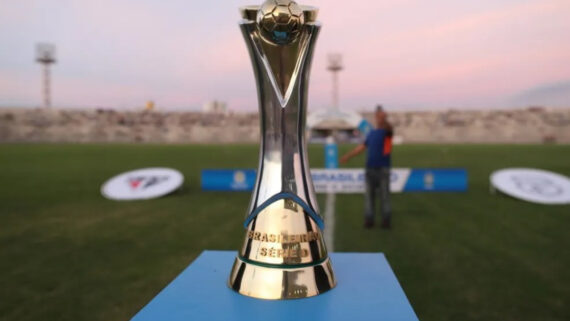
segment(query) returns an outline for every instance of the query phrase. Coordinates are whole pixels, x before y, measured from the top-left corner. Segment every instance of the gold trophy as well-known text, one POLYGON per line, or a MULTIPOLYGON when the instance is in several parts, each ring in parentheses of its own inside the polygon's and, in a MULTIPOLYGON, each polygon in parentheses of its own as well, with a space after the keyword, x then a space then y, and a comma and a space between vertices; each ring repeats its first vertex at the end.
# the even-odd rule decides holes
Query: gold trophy
POLYGON ((250 54, 257 83, 261 129, 260 159, 257 174, 257 179, 250 205, 244 225, 246 230, 244 243, 236 258, 229 279, 229 286, 240 294, 261 299, 291 299, 315 296, 331 289, 337 284, 322 234, 324 224, 319 212, 308 162, 305 133, 307 94, 310 66, 320 24, 316 22, 317 8, 301 6, 291 0, 268 0, 260 6, 248 6, 241 9, 242 20, 240 26, 250 54))

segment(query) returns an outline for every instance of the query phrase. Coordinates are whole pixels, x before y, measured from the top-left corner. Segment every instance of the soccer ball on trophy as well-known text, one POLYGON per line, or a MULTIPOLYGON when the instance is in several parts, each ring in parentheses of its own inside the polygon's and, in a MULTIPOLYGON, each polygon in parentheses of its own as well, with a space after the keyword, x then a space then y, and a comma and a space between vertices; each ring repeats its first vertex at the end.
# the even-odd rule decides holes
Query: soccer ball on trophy
POLYGON ((261 35, 266 41, 279 45, 285 45, 296 41, 304 24, 304 16, 303 11, 299 5, 295 2, 290 0, 267 0, 261 7, 257 15, 257 25, 261 35))

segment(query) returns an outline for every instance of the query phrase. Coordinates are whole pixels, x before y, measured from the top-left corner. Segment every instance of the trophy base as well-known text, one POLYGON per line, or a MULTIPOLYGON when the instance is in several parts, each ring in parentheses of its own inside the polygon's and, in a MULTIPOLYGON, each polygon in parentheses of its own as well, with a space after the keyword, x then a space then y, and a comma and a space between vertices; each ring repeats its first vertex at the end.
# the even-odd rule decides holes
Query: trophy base
POLYGON ((229 287, 243 295, 260 299, 275 300, 297 299, 315 296, 325 292, 335 287, 336 282, 330 261, 328 257, 322 262, 310 265, 288 266, 283 267, 247 262, 237 257, 233 266, 229 281, 229 287))

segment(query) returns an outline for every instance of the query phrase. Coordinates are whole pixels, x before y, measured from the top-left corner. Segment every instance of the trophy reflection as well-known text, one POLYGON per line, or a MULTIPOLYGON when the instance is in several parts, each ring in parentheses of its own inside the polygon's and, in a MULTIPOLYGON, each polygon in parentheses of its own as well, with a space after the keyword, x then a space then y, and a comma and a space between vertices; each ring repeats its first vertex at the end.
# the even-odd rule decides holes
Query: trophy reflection
POLYGON ((229 287, 244 295, 264 299, 289 299, 315 296, 333 288, 336 283, 331 263, 328 256, 322 233, 324 225, 317 204, 307 156, 305 131, 308 79, 313 52, 320 26, 316 21, 317 9, 300 5, 290 0, 270 0, 259 6, 249 6, 241 9, 242 19, 240 26, 250 54, 257 83, 261 128, 260 159, 257 174, 257 179, 245 223, 246 233, 244 243, 236 258, 229 279, 229 287))

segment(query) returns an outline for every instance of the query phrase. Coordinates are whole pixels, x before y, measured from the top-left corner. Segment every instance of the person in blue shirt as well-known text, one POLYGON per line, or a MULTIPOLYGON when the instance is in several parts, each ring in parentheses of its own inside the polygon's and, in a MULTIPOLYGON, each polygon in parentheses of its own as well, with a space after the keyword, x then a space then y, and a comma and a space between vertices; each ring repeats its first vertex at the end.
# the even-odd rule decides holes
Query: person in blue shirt
POLYGON ((387 229, 391 228, 390 180, 391 157, 393 130, 392 125, 388 122, 386 113, 380 104, 375 111, 376 128, 368 133, 366 140, 351 151, 344 155, 340 160, 342 164, 346 164, 349 160, 367 150, 365 178, 366 178, 365 209, 365 217, 364 228, 371 228, 374 226, 375 208, 375 200, 379 194, 381 205, 381 216, 382 218, 381 227, 387 229))

